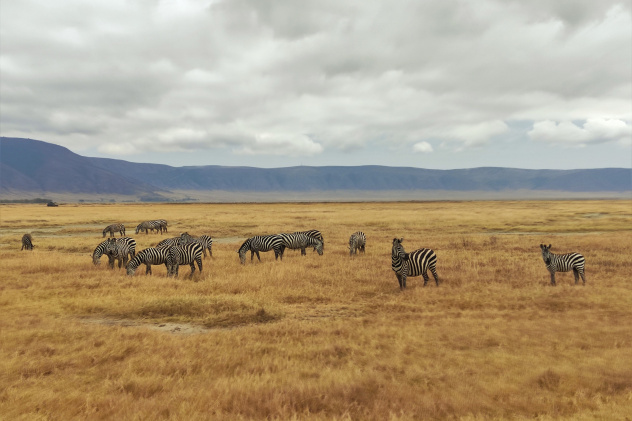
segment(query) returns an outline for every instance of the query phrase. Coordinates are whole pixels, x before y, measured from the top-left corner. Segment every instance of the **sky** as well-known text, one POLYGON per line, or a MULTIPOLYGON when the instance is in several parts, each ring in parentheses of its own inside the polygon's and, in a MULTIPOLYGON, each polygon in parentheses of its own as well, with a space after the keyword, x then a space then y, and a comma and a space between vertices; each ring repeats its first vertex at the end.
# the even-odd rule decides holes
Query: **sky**
POLYGON ((32 138, 60 145, 82 155, 167 164, 172 166, 211 165, 272 167, 342 165, 381 165, 444 169, 491 166, 562 169, 614 167, 632 167, 632 13, 629 1, 595 0, 425 0, 421 1, 335 0, 164 0, 52 1, 0 0, 0 136, 32 138))

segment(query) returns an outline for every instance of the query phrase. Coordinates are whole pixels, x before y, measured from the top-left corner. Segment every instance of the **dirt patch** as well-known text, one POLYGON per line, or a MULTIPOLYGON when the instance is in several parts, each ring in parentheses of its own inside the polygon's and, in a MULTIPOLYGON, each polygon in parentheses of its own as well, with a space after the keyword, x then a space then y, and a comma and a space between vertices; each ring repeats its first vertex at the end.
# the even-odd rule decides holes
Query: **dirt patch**
POLYGON ((121 319, 90 318, 92 319, 82 319, 81 322, 88 324, 94 324, 110 326, 133 327, 142 327, 167 333, 182 335, 199 334, 208 332, 211 329, 196 325, 184 323, 146 323, 137 321, 121 319))

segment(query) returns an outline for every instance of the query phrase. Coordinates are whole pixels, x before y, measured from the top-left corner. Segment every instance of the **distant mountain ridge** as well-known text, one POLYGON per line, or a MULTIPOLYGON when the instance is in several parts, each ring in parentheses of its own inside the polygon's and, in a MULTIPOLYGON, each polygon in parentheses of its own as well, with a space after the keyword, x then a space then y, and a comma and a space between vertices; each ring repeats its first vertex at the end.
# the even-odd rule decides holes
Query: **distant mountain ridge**
POLYGON ((60 146, 37 140, 1 137, 0 142, 0 194, 11 192, 59 192, 97 194, 116 194, 134 196, 152 195, 157 196, 175 190, 213 190, 251 192, 299 192, 352 190, 356 191, 419 190, 468 191, 514 191, 519 190, 581 192, 632 192, 632 169, 619 168, 563 170, 534 170, 490 167, 449 170, 435 170, 405 167, 361 166, 346 167, 342 166, 311 167, 307 166, 268 169, 251 167, 197 166, 173 167, 168 165, 136 163, 114 159, 84 157, 60 146))

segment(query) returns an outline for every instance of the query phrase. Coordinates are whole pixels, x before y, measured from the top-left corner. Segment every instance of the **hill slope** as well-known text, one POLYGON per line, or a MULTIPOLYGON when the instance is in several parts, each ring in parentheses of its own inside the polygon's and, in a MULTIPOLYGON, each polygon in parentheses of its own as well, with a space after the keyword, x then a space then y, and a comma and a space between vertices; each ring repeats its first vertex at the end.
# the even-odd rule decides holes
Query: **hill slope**
POLYGON ((434 170, 400 167, 368 166, 345 167, 339 166, 315 167, 293 167, 269 169, 246 167, 202 166, 190 167, 173 167, 166 165, 134 163, 121 160, 83 157, 60 146, 36 140, 15 138, 0 138, 0 194, 11 192, 57 192, 126 195, 130 196, 157 195, 173 190, 219 190, 237 192, 279 192, 352 191, 423 190, 503 192, 508 191, 618 192, 632 192, 632 169, 616 168, 568 170, 533 170, 502 168, 482 168, 447 170, 434 170))

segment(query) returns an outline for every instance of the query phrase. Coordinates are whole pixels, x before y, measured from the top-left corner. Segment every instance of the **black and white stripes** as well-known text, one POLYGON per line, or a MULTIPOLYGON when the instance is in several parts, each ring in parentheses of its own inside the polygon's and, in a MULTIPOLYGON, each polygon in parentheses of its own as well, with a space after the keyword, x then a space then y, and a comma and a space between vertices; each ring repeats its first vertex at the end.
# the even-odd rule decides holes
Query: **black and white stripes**
POLYGON ((402 245, 403 238, 394 238, 392 248, 392 269, 395 273, 402 290, 406 288, 406 280, 408 276, 413 277, 422 275, 424 279, 424 287, 428 283, 429 279, 427 272, 428 268, 432 273, 437 286, 439 285, 439 280, 436 268, 437 257, 434 251, 430 249, 422 248, 409 253, 406 253, 402 245))
POLYGON ((575 278, 575 283, 577 285, 580 275, 584 285, 586 281, 584 272, 585 266, 585 258, 580 254, 576 252, 564 254, 555 254, 550 251, 551 247, 551 243, 547 246, 544 244, 540 244, 542 257, 551 277, 551 285, 556 285, 555 276, 555 272, 567 272, 572 270, 575 278))
POLYGON ((133 258, 129 262, 126 266, 127 275, 133 276, 138 267, 142 264, 146 264, 146 274, 152 274, 151 265, 158 265, 165 264, 168 273, 173 264, 172 257, 168 247, 163 248, 148 248, 141 251, 133 258))
POLYGON ((22 240, 22 245, 21 250, 33 250, 34 247, 32 238, 31 234, 28 233, 23 235, 22 240))
POLYGON ((308 235, 303 232, 298 232, 289 234, 285 233, 278 235, 281 239, 283 248, 281 254, 283 254, 285 248, 292 249, 300 249, 302 255, 306 255, 306 247, 313 247, 317 251, 319 255, 323 255, 323 245, 322 241, 318 239, 308 235))
POLYGON ((196 243, 191 243, 187 244, 182 244, 170 247, 167 249, 170 255, 170 259, 172 263, 170 270, 168 270, 168 276, 173 276, 178 277, 179 265, 189 265, 191 268, 190 278, 192 278, 195 271, 195 263, 197 263, 200 274, 202 271, 202 247, 196 243))
POLYGON ((350 255, 356 254, 358 250, 363 253, 365 252, 366 240, 366 236, 363 232, 359 231, 354 233, 350 236, 349 245, 350 255))
POLYGON ((274 249, 275 256, 275 260, 280 257, 282 261, 284 248, 282 239, 279 235, 273 234, 275 235, 254 236, 246 240, 237 251, 239 255, 240 262, 245 265, 247 251, 251 251, 251 262, 253 259, 255 253, 261 262, 259 252, 266 252, 274 249))
POLYGON ((163 233, 163 230, 166 234, 168 224, 166 220, 161 219, 159 220, 152 220, 141 222, 136 228, 136 234, 144 231, 147 235, 151 229, 152 233, 154 230, 157 232, 163 233))
POLYGON ((104 238, 108 232, 112 238, 114 236, 116 232, 120 233, 121 237, 125 235, 125 225, 121 223, 115 223, 117 224, 112 224, 106 227, 103 231, 103 236, 104 238))

